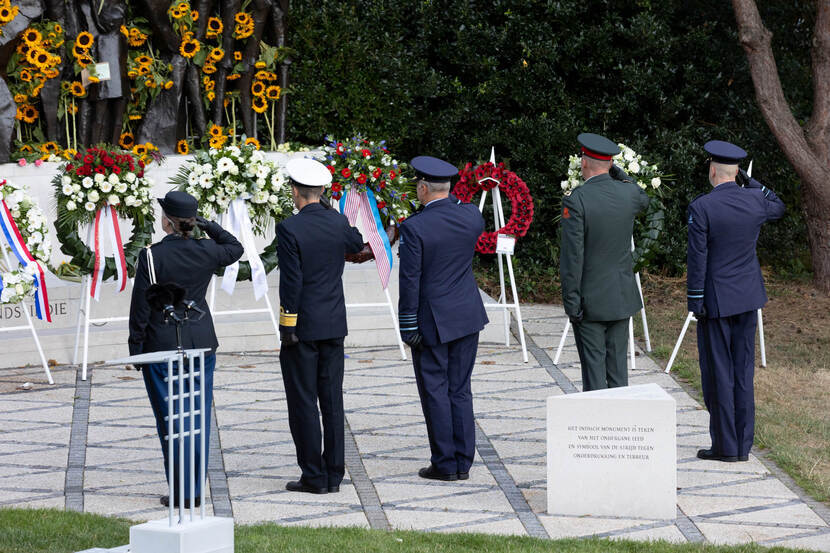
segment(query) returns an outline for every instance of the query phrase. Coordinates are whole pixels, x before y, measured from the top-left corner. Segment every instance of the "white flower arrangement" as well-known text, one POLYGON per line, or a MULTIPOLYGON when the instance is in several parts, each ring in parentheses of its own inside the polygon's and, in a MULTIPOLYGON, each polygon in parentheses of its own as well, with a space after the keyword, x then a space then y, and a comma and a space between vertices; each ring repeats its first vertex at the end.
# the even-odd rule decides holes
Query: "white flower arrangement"
MULTIPOLYGON (((639 154, 621 142, 618 146, 622 152, 613 157, 613 163, 628 174, 642 190, 659 191, 664 176, 660 173, 656 164, 650 164, 639 154)), ((561 181, 561 187, 565 195, 569 195, 574 189, 583 184, 581 172, 581 158, 577 155, 570 155, 567 176, 566 180, 561 181)))
POLYGON ((2 284, 2 291, 0 291, 0 304, 17 304, 26 299, 33 297, 35 292, 34 277, 32 273, 23 269, 13 271, 0 273, 0 281, 2 284))
POLYGON ((227 212, 231 202, 238 198, 247 200, 248 212, 256 234, 263 235, 271 222, 281 220, 292 213, 293 202, 285 173, 273 163, 267 160, 264 153, 252 146, 244 145, 195 152, 193 161, 185 164, 171 182, 197 199, 201 216, 213 220, 219 215, 227 212))

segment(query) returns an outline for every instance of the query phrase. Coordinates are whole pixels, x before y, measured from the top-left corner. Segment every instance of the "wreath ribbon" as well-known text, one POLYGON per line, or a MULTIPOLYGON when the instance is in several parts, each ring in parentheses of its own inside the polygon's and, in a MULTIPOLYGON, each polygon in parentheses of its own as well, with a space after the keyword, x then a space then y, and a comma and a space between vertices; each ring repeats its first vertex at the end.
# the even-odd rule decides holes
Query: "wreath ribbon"
MULTIPOLYGON (((229 231, 239 239, 250 264, 251 278, 253 284, 255 299, 258 300, 268 292, 267 274, 257 249, 255 242, 252 223, 249 217, 246 200, 241 198, 237 198, 231 202, 227 214, 229 231)), ((229 294, 233 294, 239 270, 239 260, 225 269, 221 286, 223 290, 229 294)))
POLYGON ((106 265, 105 237, 109 243, 114 255, 117 274, 118 291, 122 292, 126 288, 127 274, 127 265, 121 237, 117 214, 114 206, 106 204, 96 212, 94 224, 94 263, 90 293, 96 301, 100 301, 100 292, 106 265), (104 231, 102 237, 102 225, 104 231))
POLYGON ((393 258, 390 243, 379 213, 375 196, 369 188, 362 192, 357 192, 353 190, 347 191, 340 200, 340 210, 348 219, 350 224, 354 225, 360 215, 368 234, 368 241, 375 258, 378 272, 383 288, 387 289, 393 263, 393 258))
POLYGON ((29 265, 34 264, 36 271, 34 275, 35 291, 35 306, 38 319, 52 322, 45 279, 45 273, 40 263, 30 253, 4 198, 0 211, 0 226, 10 248, 21 265, 28 270, 29 265))

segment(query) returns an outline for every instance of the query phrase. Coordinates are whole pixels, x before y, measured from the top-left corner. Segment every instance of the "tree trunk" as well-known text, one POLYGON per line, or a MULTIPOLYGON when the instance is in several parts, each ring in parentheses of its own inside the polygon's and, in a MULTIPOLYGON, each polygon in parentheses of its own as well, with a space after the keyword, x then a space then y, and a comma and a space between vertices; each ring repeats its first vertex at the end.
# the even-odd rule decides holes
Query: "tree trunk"
POLYGON ((827 77, 830 72, 830 0, 816 1, 817 14, 811 55, 814 92, 813 114, 803 129, 794 117, 783 93, 771 44, 772 33, 763 25, 755 0, 732 0, 738 26, 739 40, 746 53, 759 107, 766 122, 786 157, 802 180, 803 194, 802 203, 808 232, 815 286, 830 295, 830 81, 827 77))

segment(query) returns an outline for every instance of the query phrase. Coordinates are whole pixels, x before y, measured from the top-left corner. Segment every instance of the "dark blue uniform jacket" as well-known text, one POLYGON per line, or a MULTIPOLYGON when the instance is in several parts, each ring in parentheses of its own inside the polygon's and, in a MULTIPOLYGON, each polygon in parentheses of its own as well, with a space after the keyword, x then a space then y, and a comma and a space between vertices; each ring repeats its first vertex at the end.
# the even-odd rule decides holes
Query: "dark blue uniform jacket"
POLYGON ((760 267, 756 254, 756 243, 763 223, 781 218, 785 212, 784 203, 770 190, 752 178, 748 187, 742 188, 734 182, 722 183, 707 194, 697 197, 690 205, 688 211, 688 241, 687 260, 688 310, 699 313, 704 305, 707 318, 726 317, 762 308, 767 300, 760 267))
POLYGON ((301 341, 323 340, 347 336, 347 322, 342 280, 345 253, 358 253, 363 247, 363 240, 359 231, 349 225, 348 219, 343 215, 318 203, 306 205, 298 214, 282 221, 277 227, 278 246, 277 250, 280 272, 279 292, 280 298, 280 330, 294 332, 301 341))
POLYGON ((425 345, 430 346, 448 342, 481 331, 488 320, 472 269, 472 260, 476 243, 484 228, 483 217, 475 205, 460 202, 451 196, 429 204, 421 211, 409 217, 401 224, 399 317, 402 331, 420 330, 425 345))
MULTIPOLYGON (((243 255, 243 247, 235 237, 216 223, 210 222, 206 230, 211 239, 186 239, 176 234, 170 234, 152 246, 156 280, 160 284, 174 283, 185 289, 184 299, 194 301, 207 314, 199 321, 192 319, 182 328, 183 348, 210 348, 214 350, 219 347, 213 323, 205 297, 206 291, 215 270, 231 264, 243 255)), ((164 324, 161 311, 152 311, 146 299, 146 291, 150 284, 146 252, 143 248, 139 253, 130 311, 128 344, 131 355, 176 349, 176 334, 174 325, 164 324)))

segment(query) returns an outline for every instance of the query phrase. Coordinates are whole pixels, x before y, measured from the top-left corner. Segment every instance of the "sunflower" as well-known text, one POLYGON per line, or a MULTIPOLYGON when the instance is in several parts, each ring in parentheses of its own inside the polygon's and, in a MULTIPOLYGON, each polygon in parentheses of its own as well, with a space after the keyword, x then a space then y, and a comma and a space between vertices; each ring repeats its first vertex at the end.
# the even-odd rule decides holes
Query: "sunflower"
POLYGON ((73 45, 72 52, 73 56, 77 59, 77 58, 81 58, 88 55, 88 51, 87 49, 80 46, 76 43, 73 45))
POLYGON ((144 84, 149 88, 156 88, 156 84, 154 79, 150 78, 149 78, 145 80, 144 84))
POLYGON ((247 24, 252 21, 251 15, 243 11, 236 14, 235 15, 234 19, 237 24, 247 24))
POLYGON ((76 59, 77 64, 81 67, 84 68, 93 63, 93 59, 88 55, 85 55, 76 59))
POLYGON ((165 90, 168 90, 172 88, 174 84, 173 81, 169 80, 166 82, 165 82, 163 86, 165 90))
POLYGON ((137 28, 134 27, 130 29, 128 39, 129 45, 135 47, 143 45, 147 39, 149 35, 144 34, 137 28))
POLYGON ((100 82, 100 78, 94 75, 89 75, 88 78, 89 82, 92 83, 98 83, 100 82))
POLYGON ((133 133, 129 132, 125 132, 120 135, 118 144, 125 149, 130 150, 134 145, 135 141, 133 133))
POLYGON ((24 122, 28 123, 32 123, 38 118, 39 114, 38 110, 34 106, 30 105, 25 105, 23 108, 23 118, 24 122))
POLYGON ((252 145, 254 146, 256 150, 260 150, 260 144, 258 140, 254 137, 250 137, 245 140, 244 144, 247 145, 252 145))
POLYGON ((71 115, 76 115, 79 109, 77 104, 71 103, 73 104, 69 104, 65 107, 70 116, 71 115))
POLYGON ((266 86, 262 81, 255 81, 251 86, 251 91, 254 96, 262 96, 265 94, 266 86))
POLYGON ((89 49, 93 45, 94 39, 91 33, 84 31, 79 33, 75 41, 75 45, 79 46, 85 49, 89 49))
POLYGON ((146 145, 142 144, 137 144, 133 146, 132 151, 135 154, 141 156, 145 155, 147 153, 147 149, 146 145))
POLYGON ((41 151, 48 153, 55 153, 61 150, 60 146, 55 142, 51 141, 45 143, 40 146, 41 151))
POLYGON ((34 151, 31 145, 27 144, 25 144, 20 147, 20 151, 23 152, 27 153, 31 153, 34 151))
POLYGON ((223 128, 217 124, 213 123, 210 127, 208 131, 209 135, 212 137, 218 137, 223 135, 223 128))
POLYGON ((53 29, 56 34, 61 34, 63 33, 63 29, 61 25, 55 21, 53 29))
POLYGON ((82 83, 77 81, 73 81, 70 86, 70 90, 71 94, 77 97, 83 97, 86 95, 86 91, 82 83))
POLYGON ((141 65, 148 65, 152 63, 153 59, 149 56, 145 54, 143 54, 138 56, 133 60, 137 63, 141 65))
POLYGON ((16 109, 16 112, 15 119, 21 121, 24 119, 24 110, 25 106, 18 105, 16 109))
POLYGON ((180 47, 180 52, 183 57, 188 58, 192 58, 199 52, 201 47, 198 40, 182 40, 180 47))
POLYGON ((274 74, 264 70, 260 70, 255 73, 254 79, 265 80, 274 80, 272 79, 276 77, 274 74))
POLYGON ((233 54, 234 60, 237 61, 242 61, 242 52, 240 51, 234 51, 233 54))
POLYGON ((227 77, 227 80, 231 81, 234 80, 241 78, 241 74, 237 73, 233 73, 227 77))
POLYGON ((134 69, 130 69, 127 73, 127 76, 130 78, 134 78, 138 76, 138 72, 134 69))
POLYGON ((191 13, 191 18, 193 22, 198 21, 199 17, 199 12, 196 10, 192 10, 191 13))
POLYGON ((31 82, 32 78, 32 76, 31 71, 27 69, 23 69, 20 73, 20 78, 25 82, 31 82))
POLYGON ((252 104, 252 108, 255 112, 260 113, 264 113, 268 107, 268 103, 265 98, 260 96, 257 96, 253 98, 252 104))
POLYGON ((274 85, 267 87, 266 94, 266 98, 270 100, 278 100, 281 95, 281 87, 274 85))
POLYGON ((249 25, 237 24, 234 30, 234 37, 238 39, 244 39, 249 37, 253 34, 254 28, 253 22, 249 25))
POLYGON ((215 62, 221 61, 225 54, 221 47, 214 47, 208 56, 209 59, 215 62))
POLYGON ((127 39, 129 39, 130 33, 126 26, 122 24, 119 29, 119 32, 127 39))
POLYGON ((9 22, 13 20, 17 14, 18 6, 12 7, 4 7, 0 8, 0 22, 4 23, 4 24, 9 22))
POLYGON ((50 66, 51 58, 48 52, 41 50, 35 50, 36 53, 35 58, 35 64, 42 70, 46 69, 50 66))
POLYGON ((206 94, 206 98, 208 101, 209 102, 213 102, 213 101, 215 98, 215 93, 213 90, 209 90, 206 94))
POLYGON ((63 150, 61 154, 62 157, 67 160, 72 160, 77 153, 77 150, 70 148, 63 150))
POLYGON ((215 65, 211 62, 207 62, 203 65, 202 69, 205 74, 209 75, 215 73, 217 69, 215 65))
POLYGON ((32 28, 28 28, 22 35, 23 40, 30 46, 35 46, 42 41, 42 36, 40 32, 36 29, 32 28))
POLYGON ((129 116, 129 120, 134 121, 142 119, 142 115, 140 114, 132 114, 130 115, 129 116))
POLYGON ((221 149, 224 144, 227 140, 227 136, 220 136, 209 139, 209 143, 210 147, 216 149, 221 149))
POLYGON ((27 62, 31 65, 36 65, 35 60, 38 54, 41 50, 35 47, 33 47, 28 49, 25 56, 27 62))
POLYGON ((17 104, 22 104, 26 102, 28 98, 27 95, 20 93, 14 95, 14 102, 17 104))
POLYGON ((53 68, 49 68, 51 69, 46 70, 45 75, 47 79, 53 79, 58 77, 60 73, 59 69, 53 68))
POLYGON ((264 61, 260 60, 256 62, 255 63, 255 68, 259 69, 263 69, 267 67, 267 65, 264 61))
POLYGON ((28 44, 25 42, 20 41, 16 48, 16 52, 21 55, 24 56, 27 54, 30 48, 28 44))
POLYGON ((169 9, 169 15, 175 19, 179 19, 183 17, 184 13, 179 9, 179 6, 174 6, 169 9))
POLYGON ((189 144, 188 144, 187 140, 182 139, 177 142, 176 149, 177 153, 184 155, 188 154, 190 150, 189 144))
POLYGON ((209 17, 207 25, 207 38, 215 38, 222 33, 223 29, 223 24, 221 20, 217 17, 209 17))

